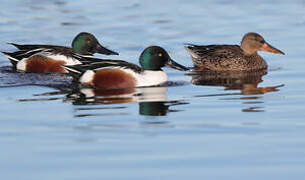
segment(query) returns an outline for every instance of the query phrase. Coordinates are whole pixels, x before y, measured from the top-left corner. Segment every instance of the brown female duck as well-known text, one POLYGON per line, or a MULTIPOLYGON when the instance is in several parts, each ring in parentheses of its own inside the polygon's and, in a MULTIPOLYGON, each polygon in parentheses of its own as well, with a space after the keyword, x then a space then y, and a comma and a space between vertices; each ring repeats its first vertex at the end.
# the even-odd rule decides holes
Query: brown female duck
POLYGON ((267 68, 267 64, 263 58, 257 53, 258 50, 271 52, 277 54, 283 54, 285 53, 277 49, 266 42, 262 36, 256 33, 251 32, 244 35, 240 45, 214 45, 200 46, 191 44, 185 47, 192 57, 195 68, 212 70, 213 71, 248 71, 265 69, 267 68))

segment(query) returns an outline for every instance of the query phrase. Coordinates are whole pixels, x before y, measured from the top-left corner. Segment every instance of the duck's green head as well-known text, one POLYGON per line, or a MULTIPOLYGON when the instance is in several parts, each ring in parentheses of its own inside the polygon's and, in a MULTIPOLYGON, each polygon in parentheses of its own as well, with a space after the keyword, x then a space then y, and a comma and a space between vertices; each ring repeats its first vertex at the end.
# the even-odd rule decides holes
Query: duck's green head
POLYGON ((141 65, 144 70, 154 70, 156 71, 161 70, 162 67, 167 66, 171 67, 178 70, 184 71, 189 70, 189 69, 177 63, 173 60, 170 57, 166 51, 162 48, 158 46, 149 46, 151 47, 147 47, 141 54, 139 60, 141 65))
POLYGON ((97 53, 109 55, 118 55, 118 53, 110 50, 102 46, 95 37, 95 36, 90 33, 85 32, 81 32, 75 37, 72 43, 72 47, 75 52, 84 55, 92 55, 95 53, 97 53))

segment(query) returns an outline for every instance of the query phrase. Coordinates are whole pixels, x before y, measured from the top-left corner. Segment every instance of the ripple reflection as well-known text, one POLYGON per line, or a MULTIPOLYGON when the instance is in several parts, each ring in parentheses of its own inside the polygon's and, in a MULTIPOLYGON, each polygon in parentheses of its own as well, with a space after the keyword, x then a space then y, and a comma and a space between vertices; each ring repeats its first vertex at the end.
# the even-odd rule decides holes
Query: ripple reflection
POLYGON ((224 72, 202 71, 195 71, 189 74, 192 78, 191 83, 198 86, 221 86, 225 87, 225 90, 240 90, 240 92, 229 93, 211 94, 197 95, 193 97, 204 97, 217 96, 221 97, 220 100, 243 100, 243 104, 249 104, 252 106, 241 110, 243 112, 264 112, 264 106, 255 106, 255 105, 264 103, 263 99, 265 98, 262 95, 267 93, 279 91, 279 88, 284 86, 283 84, 279 85, 262 87, 258 87, 259 83, 263 82, 262 77, 268 73, 265 71, 243 72, 224 72), (230 97, 224 98, 222 96, 230 96, 230 97), (238 97, 232 97, 233 96, 240 96, 238 97))

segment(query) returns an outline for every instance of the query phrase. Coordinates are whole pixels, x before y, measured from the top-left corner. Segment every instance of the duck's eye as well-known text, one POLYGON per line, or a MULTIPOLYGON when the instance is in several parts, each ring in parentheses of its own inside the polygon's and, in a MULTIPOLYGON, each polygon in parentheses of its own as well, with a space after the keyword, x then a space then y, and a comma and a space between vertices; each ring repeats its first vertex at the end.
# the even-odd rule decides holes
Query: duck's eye
POLYGON ((164 55, 162 53, 158 53, 158 56, 161 57, 164 55))

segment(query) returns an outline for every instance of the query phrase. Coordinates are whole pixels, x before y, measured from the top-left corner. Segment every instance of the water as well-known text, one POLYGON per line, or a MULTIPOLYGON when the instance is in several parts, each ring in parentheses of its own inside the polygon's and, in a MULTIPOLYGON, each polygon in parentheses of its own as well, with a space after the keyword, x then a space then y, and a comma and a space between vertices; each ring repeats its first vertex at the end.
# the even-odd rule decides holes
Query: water
MULTIPOLYGON (((92 96, 92 91, 85 89, 80 92, 75 92, 69 87, 70 79, 64 75, 39 75, 14 73, 10 69, 10 63, 4 56, 0 56, 0 104, 1 108, 0 129, 0 171, 2 179, 43 179, 47 180, 92 179, 232 179, 304 179, 305 158, 304 87, 304 49, 305 1, 231 1, 227 0, 215 1, 181 1, 177 0, 163 1, 92 1, 51 0, 47 1, 29 0, 21 1, 2 1, 0 16, 1 51, 14 51, 6 42, 25 43, 43 43, 69 46, 74 36, 81 31, 87 31, 95 34, 102 44, 120 53, 120 58, 137 64, 139 53, 149 45, 159 45, 168 50, 171 57, 181 64, 192 66, 191 59, 183 47, 183 43, 211 44, 238 44, 245 33, 251 31, 261 33, 269 43, 286 52, 285 56, 260 52, 269 64, 269 71, 251 75, 243 74, 228 74, 224 76, 206 74, 192 76, 167 68, 170 80, 167 87, 132 89, 121 97, 99 98, 92 96)), ((96 55, 102 58, 106 56, 96 55)))

